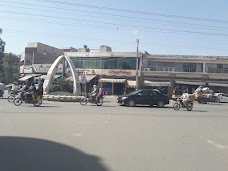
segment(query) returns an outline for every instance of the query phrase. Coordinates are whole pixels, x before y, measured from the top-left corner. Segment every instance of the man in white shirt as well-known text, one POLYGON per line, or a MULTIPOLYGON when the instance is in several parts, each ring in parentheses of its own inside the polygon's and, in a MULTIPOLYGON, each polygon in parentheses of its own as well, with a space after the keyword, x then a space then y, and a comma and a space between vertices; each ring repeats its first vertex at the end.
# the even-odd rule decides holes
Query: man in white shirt
POLYGON ((11 91, 17 91, 18 90, 18 86, 16 82, 14 82, 12 86, 11 91))
POLYGON ((181 97, 179 98, 181 98, 184 105, 185 106, 186 106, 188 101, 189 101, 189 94, 184 91, 181 97))

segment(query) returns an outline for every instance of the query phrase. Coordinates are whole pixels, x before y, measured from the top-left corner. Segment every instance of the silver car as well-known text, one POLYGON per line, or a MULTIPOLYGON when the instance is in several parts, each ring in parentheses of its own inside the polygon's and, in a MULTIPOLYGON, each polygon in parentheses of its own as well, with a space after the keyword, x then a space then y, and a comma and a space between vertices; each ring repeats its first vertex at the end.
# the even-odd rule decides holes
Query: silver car
POLYGON ((228 95, 224 93, 215 93, 215 95, 219 98, 220 102, 228 103, 228 95))

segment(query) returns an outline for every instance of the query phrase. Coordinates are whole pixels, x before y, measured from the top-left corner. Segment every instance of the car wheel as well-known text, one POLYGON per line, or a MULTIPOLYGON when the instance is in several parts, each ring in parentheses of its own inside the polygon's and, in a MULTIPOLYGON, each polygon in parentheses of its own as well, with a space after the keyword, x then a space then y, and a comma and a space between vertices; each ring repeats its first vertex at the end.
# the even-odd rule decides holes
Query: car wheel
POLYGON ((134 100, 130 100, 128 103, 128 106, 132 107, 135 106, 135 101, 134 100))
POLYGON ((160 101, 157 103, 157 107, 162 108, 164 107, 164 102, 162 101, 160 101))

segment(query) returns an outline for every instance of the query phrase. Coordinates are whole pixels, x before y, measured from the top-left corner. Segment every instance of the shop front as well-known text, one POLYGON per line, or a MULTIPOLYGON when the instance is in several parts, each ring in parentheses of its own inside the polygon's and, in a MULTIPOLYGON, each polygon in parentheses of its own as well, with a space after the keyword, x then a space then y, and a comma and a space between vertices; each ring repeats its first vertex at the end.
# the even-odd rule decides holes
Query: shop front
POLYGON ((176 90, 180 91, 179 95, 180 94, 184 91, 182 90, 184 90, 191 94, 200 86, 205 86, 206 84, 205 82, 199 81, 188 81, 176 80, 175 83, 176 86, 175 87, 176 90))
POLYGON ((126 79, 109 78, 108 78, 103 78, 99 80, 100 86, 102 88, 104 88, 108 95, 119 95, 124 94, 125 91, 126 93, 126 79))

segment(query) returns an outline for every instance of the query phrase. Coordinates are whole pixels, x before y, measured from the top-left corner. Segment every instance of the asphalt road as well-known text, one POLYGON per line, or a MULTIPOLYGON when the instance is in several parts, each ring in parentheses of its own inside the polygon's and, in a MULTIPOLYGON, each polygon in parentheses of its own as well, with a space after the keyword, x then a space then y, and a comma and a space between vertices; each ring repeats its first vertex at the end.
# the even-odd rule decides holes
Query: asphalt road
POLYGON ((34 107, 29 104, 23 104, 18 107, 4 99, 0 99, 0 170, 9 171, 82 171, 86 170, 97 171, 163 171, 228 171, 228 104, 209 104, 205 105, 194 103, 194 107, 193 111, 189 112, 184 109, 177 111, 172 110, 172 103, 168 106, 162 109, 141 106, 132 108, 119 106, 115 103, 115 97, 106 97, 106 102, 100 107, 90 104, 86 106, 82 106, 78 103, 44 102, 43 107, 34 107))

